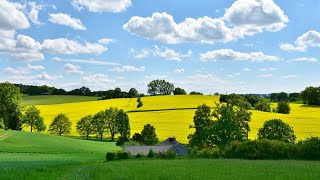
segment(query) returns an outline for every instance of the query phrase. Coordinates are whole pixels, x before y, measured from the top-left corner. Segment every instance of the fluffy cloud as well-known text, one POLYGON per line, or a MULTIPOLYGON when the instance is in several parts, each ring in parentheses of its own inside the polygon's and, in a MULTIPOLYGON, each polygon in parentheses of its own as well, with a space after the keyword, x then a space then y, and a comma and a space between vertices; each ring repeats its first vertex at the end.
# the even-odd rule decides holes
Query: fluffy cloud
POLYGON ((320 47, 320 33, 316 31, 312 30, 309 31, 297 38, 297 40, 293 43, 295 44, 287 44, 289 43, 281 44, 280 47, 281 49, 285 51, 304 51, 309 47, 320 47))
POLYGON ((21 62, 28 62, 39 61, 44 59, 44 55, 42 53, 36 52, 20 52, 18 53, 11 53, 10 55, 13 60, 21 62))
POLYGON ((159 79, 163 79, 169 77, 166 75, 146 75, 148 76, 143 76, 147 79, 152 80, 159 79))
POLYGON ((265 30, 271 32, 280 30, 285 27, 288 21, 288 17, 284 13, 272 0, 253 0, 249 1, 245 0, 238 0, 227 10, 223 17, 219 18, 212 18, 205 16, 197 19, 191 18, 187 18, 180 23, 176 23, 171 15, 166 13, 153 13, 151 17, 145 17, 133 16, 127 23, 123 25, 123 28, 132 34, 149 39, 163 42, 173 44, 188 42, 209 43, 211 44, 219 42, 226 42, 235 40, 246 36, 250 36, 265 30), (228 27, 226 24, 230 25, 232 27, 228 27))
POLYGON ((27 15, 30 20, 35 24, 37 25, 41 25, 42 24, 39 20, 38 14, 39 16, 39 10, 40 12, 43 8, 43 5, 39 5, 35 3, 37 2, 29 2, 28 4, 30 8, 30 10, 27 15))
POLYGON ((116 41, 116 40, 108 38, 101 38, 103 39, 99 39, 98 42, 99 43, 105 45, 107 45, 116 41))
POLYGON ((76 9, 81 10, 86 7, 89 11, 94 12, 108 12, 117 13, 125 11, 126 9, 132 5, 132 0, 73 0, 72 3, 72 4, 76 9))
POLYGON ((318 62, 318 59, 310 57, 300 57, 302 58, 298 58, 294 59, 294 61, 305 62, 318 62))
POLYGON ((106 88, 109 83, 111 83, 115 82, 114 80, 110 79, 107 75, 101 74, 94 74, 92 75, 91 75, 84 77, 81 78, 82 82, 87 85, 93 88, 106 88))
POLYGON ((21 9, 22 5, 21 4, 13 3, 9 1, 5 0, 1 0, 0 3, 0 30, 4 30, 6 31, 18 29, 25 29, 29 27, 30 26, 29 22, 24 14, 21 9))
POLYGON ((169 60, 177 61, 181 61, 184 58, 190 57, 192 55, 192 51, 190 50, 185 54, 175 51, 175 50, 164 47, 153 46, 155 47, 153 49, 149 49, 145 48, 139 51, 137 51, 133 49, 130 50, 130 54, 132 54, 134 58, 143 59, 141 58, 146 58, 150 56, 159 57, 169 60))
POLYGON ((246 53, 234 51, 231 49, 219 49, 221 50, 210 51, 203 53, 200 54, 200 59, 203 61, 217 61, 221 60, 230 61, 245 61, 243 60, 255 61, 259 62, 266 61, 277 61, 281 58, 279 58, 275 56, 265 55, 264 53, 260 52, 256 52, 246 53))
POLYGON ((251 70, 250 68, 245 68, 241 71, 248 72, 252 71, 251 70))
POLYGON ((49 75, 49 74, 45 72, 36 76, 38 80, 45 80, 43 81, 48 80, 54 80, 62 78, 62 76, 61 75, 57 76, 53 75, 49 75))
POLYGON ((35 70, 39 71, 40 70, 44 70, 45 68, 43 66, 39 65, 33 65, 27 64, 27 69, 31 70, 35 70))
POLYGON ((58 38, 60 39, 47 39, 43 41, 42 47, 44 51, 54 54, 92 54, 99 55, 108 50, 107 49, 107 48, 97 43, 91 43, 85 42, 87 43, 82 44, 76 41, 63 38, 58 38))
POLYGON ((23 49, 36 51, 41 50, 41 45, 40 43, 36 41, 32 38, 28 36, 22 35, 19 34, 17 37, 16 46, 17 48, 21 48, 23 49))
POLYGON ((80 70, 82 69, 78 66, 68 63, 64 65, 64 71, 69 74, 83 74, 83 71, 80 70))
POLYGON ((56 13, 58 14, 50 14, 49 17, 49 21, 53 23, 70 27, 76 30, 86 30, 86 28, 79 19, 76 19, 69 16, 71 15, 60 13, 56 13))
POLYGON ((138 67, 130 66, 123 66, 121 67, 116 67, 112 69, 111 70, 111 71, 116 72, 141 72, 145 71, 146 67, 145 69, 145 66, 138 67))
POLYGON ((288 22, 288 17, 284 13, 279 6, 275 4, 273 0, 236 0, 231 7, 227 9, 223 19, 236 26, 235 27, 241 34, 246 35, 252 35, 258 32, 262 32, 264 30, 273 32, 274 31, 278 31, 285 27, 288 22))
POLYGON ((109 65, 113 66, 118 65, 120 64, 106 61, 99 61, 92 59, 66 59, 62 59, 58 57, 54 57, 52 58, 51 59, 51 60, 56 61, 61 61, 75 63, 89 64, 98 65, 109 65))
POLYGON ((22 75, 27 74, 30 72, 25 70, 26 69, 20 68, 16 69, 9 67, 8 67, 4 69, 4 72, 8 74, 18 75, 22 75))

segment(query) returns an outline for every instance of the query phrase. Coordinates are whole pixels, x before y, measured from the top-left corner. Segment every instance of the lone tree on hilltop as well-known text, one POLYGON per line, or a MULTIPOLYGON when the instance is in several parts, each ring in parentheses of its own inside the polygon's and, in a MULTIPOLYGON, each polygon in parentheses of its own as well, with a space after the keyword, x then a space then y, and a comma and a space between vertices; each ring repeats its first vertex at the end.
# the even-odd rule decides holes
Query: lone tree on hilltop
POLYGON ((177 87, 178 88, 175 88, 173 92, 175 96, 176 95, 186 95, 187 94, 185 90, 181 88, 177 87))
POLYGON ((148 85, 148 92, 151 96, 160 95, 171 95, 174 90, 174 86, 173 84, 168 82, 164 80, 152 80, 148 85))
POLYGON ((158 141, 159 141, 157 136, 155 130, 154 126, 150 124, 146 124, 141 132, 142 142, 147 145, 152 145, 158 143, 158 141))
POLYGON ((21 98, 20 89, 14 85, 7 82, 5 83, 0 83, 0 118, 2 118, 4 123, 5 129, 20 130, 21 126, 20 120, 21 116, 20 107, 21 98))
POLYGON ((30 130, 32 133, 34 129, 35 130, 39 132, 44 131, 46 128, 43 118, 40 115, 40 110, 39 110, 34 106, 32 106, 28 108, 22 118, 22 123, 27 126, 30 126, 30 130))
POLYGON ((61 113, 55 117, 53 121, 50 125, 49 131, 53 134, 56 134, 60 136, 63 134, 67 134, 70 133, 71 127, 71 123, 69 119, 66 115, 61 113))
POLYGON ((296 137, 293 130, 290 126, 279 119, 271 119, 273 120, 266 121, 263 126, 263 127, 259 129, 258 134, 258 138, 261 139, 277 140, 289 143, 294 143, 296 138, 296 137))
POLYGON ((278 102, 277 111, 278 113, 285 114, 290 114, 291 109, 289 103, 284 101, 280 101, 282 102, 278 102))
POLYGON ((93 116, 89 115, 87 116, 86 116, 82 118, 81 119, 81 120, 77 122, 77 127, 76 125, 77 131, 80 135, 81 135, 85 136, 87 140, 88 138, 89 140, 89 136, 94 133, 93 120, 93 116))

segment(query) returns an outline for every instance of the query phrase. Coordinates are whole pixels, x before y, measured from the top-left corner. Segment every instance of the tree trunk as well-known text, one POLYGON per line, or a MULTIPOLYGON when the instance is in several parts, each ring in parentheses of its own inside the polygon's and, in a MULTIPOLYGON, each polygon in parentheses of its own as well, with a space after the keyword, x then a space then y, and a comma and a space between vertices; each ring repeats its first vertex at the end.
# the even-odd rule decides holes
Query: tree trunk
POLYGON ((112 141, 114 141, 114 133, 112 133, 111 136, 112 141))
POLYGON ((100 141, 102 141, 103 134, 100 134, 100 141))
POLYGON ((31 133, 33 130, 33 126, 31 124, 31 133))
POLYGON ((89 134, 88 135, 87 133, 86 138, 88 141, 89 134))

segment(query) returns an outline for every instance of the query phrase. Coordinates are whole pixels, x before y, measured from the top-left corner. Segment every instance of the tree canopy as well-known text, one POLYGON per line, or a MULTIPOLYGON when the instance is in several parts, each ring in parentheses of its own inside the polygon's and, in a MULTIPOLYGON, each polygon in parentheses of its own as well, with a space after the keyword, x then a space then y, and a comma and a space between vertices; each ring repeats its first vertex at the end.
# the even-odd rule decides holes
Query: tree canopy
POLYGON ((171 83, 164 80, 152 80, 148 85, 148 94, 152 95, 150 96, 161 95, 171 95, 174 90, 174 85, 171 83))
POLYGON ((156 131, 156 130, 153 125, 149 124, 146 124, 141 132, 141 134, 142 142, 147 145, 152 145, 158 143, 158 141, 159 141, 155 131, 156 131))
POLYGON ((179 87, 178 87, 176 88, 175 88, 173 92, 175 96, 176 95, 186 95, 187 94, 185 90, 179 87))
POLYGON ((94 133, 94 129, 92 123, 93 125, 93 116, 89 115, 87 116, 86 116, 80 119, 81 120, 77 122, 77 124, 76 129, 77 127, 77 132, 81 135, 85 136, 87 140, 88 138, 89 140, 89 135, 93 134, 94 133))
POLYGON ((69 134, 71 129, 71 123, 69 119, 66 115, 61 113, 56 116, 50 125, 49 130, 52 134, 56 134, 60 136, 63 134, 69 134))
POLYGON ((4 123, 5 129, 20 130, 21 126, 21 115, 20 108, 21 98, 20 89, 14 85, 7 82, 5 83, 0 83, 0 118, 2 118, 4 123))
POLYGON ((301 97, 304 102, 309 105, 320 105, 320 87, 308 87, 303 91, 301 93, 301 97))
POLYGON ((293 130, 290 126, 279 119, 271 119, 273 120, 266 121, 263 126, 263 127, 259 129, 258 134, 258 138, 261 139, 277 140, 289 143, 294 143, 296 138, 296 137, 293 130))
POLYGON ((46 128, 43 117, 40 116, 40 110, 39 110, 34 106, 28 107, 25 113, 22 118, 22 123, 27 126, 30 126, 30 130, 32 133, 34 129, 35 130, 38 132, 44 131, 46 128))

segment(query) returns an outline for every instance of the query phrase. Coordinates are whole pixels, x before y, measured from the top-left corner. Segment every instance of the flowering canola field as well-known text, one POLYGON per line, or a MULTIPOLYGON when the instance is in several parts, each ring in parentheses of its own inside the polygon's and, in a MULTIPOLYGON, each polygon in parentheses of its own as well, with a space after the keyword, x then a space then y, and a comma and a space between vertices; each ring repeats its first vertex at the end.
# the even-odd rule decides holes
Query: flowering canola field
MULTIPOLYGON (((94 114, 109 107, 117 107, 125 110, 126 111, 139 110, 143 112, 129 112, 128 114, 130 119, 131 133, 140 132, 145 124, 149 123, 155 126, 157 134, 160 140, 163 140, 170 136, 175 136, 177 140, 183 143, 187 143, 188 141, 187 136, 194 131, 188 127, 193 124, 193 118, 195 110, 189 108, 196 108, 197 106, 205 103, 211 107, 214 107, 219 98, 218 96, 193 96, 187 95, 185 96, 167 96, 145 97, 142 98, 143 106, 137 110, 136 106, 137 106, 136 98, 130 99, 117 99, 98 101, 72 103, 48 105, 41 105, 37 106, 45 120, 45 124, 49 127, 50 124, 55 116, 60 113, 65 113, 70 119, 72 123, 72 130, 70 135, 78 136, 78 134, 75 127, 77 122, 86 115, 94 114), (156 111, 147 111, 149 110, 158 110, 156 111)), ((281 119, 290 124, 294 129, 298 139, 304 139, 311 136, 320 136, 320 108, 314 107, 305 107, 300 104, 290 104, 291 108, 291 114, 287 115, 257 111, 253 111, 252 121, 250 123, 251 130, 249 137, 252 139, 256 138, 257 131, 263 124, 267 120, 275 118, 281 119)))

